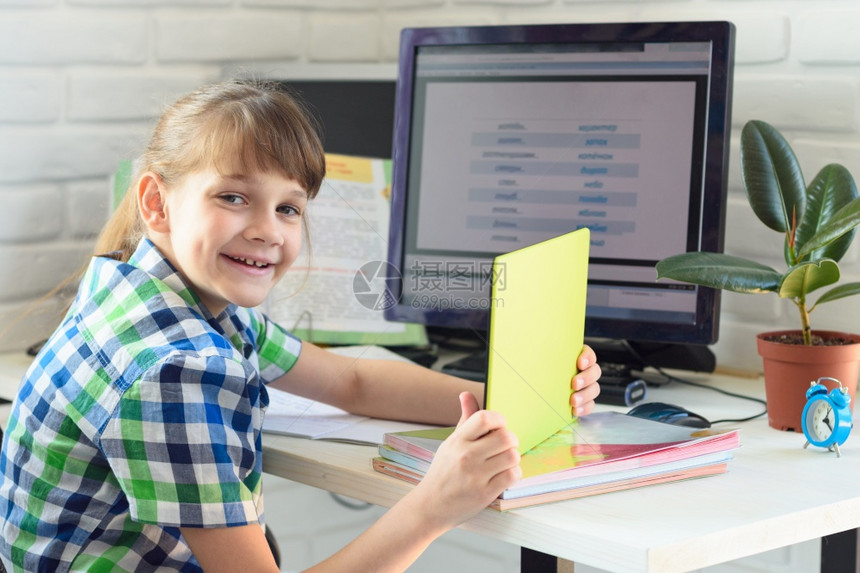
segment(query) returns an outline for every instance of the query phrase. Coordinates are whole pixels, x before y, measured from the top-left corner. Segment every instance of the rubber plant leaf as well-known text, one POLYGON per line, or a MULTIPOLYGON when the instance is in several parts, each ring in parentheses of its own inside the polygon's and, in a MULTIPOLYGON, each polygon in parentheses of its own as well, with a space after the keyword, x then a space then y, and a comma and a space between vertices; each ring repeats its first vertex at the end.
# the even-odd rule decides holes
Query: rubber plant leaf
POLYGON ((777 130, 765 122, 758 120, 753 120, 746 123, 741 134, 741 162, 743 180, 749 203, 757 217, 768 227, 779 232, 788 232, 792 227, 792 220, 802 220, 806 201, 805 184, 799 163, 789 144, 777 130))
POLYGON ((807 257, 810 253, 833 242, 855 228, 860 222, 860 197, 852 201, 837 211, 827 223, 824 227, 820 228, 814 235, 804 242, 797 254, 800 259, 807 257))
MULTIPOLYGON (((858 197, 857 187, 849 171, 843 165, 831 164, 821 169, 807 189, 807 202, 803 218, 799 223, 795 236, 795 245, 797 250, 802 249, 807 242, 832 221, 839 210, 858 197)), ((851 229, 844 234, 812 252, 804 250, 807 254, 804 258, 811 261, 826 258, 840 261, 852 242, 855 230, 851 229)))
POLYGON ((788 271, 784 276, 778 292, 780 297, 793 299, 801 297, 821 287, 838 282, 840 275, 838 264, 829 258, 816 262, 800 263, 788 271))
POLYGON ((718 253, 700 252, 690 252, 667 257, 656 264, 657 279, 669 279, 742 293, 752 294, 777 291, 781 282, 782 275, 771 267, 740 257, 718 253))
POLYGON ((827 302, 829 302, 850 296, 860 294, 860 282, 853 282, 851 283, 846 283, 838 286, 826 292, 817 299, 815 306, 827 302))

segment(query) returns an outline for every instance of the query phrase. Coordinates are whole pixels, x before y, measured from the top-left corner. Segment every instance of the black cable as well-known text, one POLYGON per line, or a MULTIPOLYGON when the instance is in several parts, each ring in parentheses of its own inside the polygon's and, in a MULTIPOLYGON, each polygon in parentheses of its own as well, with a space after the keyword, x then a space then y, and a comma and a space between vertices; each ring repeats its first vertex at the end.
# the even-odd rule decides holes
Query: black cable
POLYGON ((654 369, 661 375, 667 379, 667 383, 673 381, 677 383, 710 390, 727 396, 759 403, 765 406, 763 411, 755 415, 744 418, 727 418, 713 421, 710 423, 715 424, 725 422, 744 422, 753 420, 767 414, 767 409, 766 400, 759 398, 741 394, 684 379, 668 373, 660 367, 648 365, 640 353, 625 340, 623 342, 630 352, 644 367, 649 366, 654 369))
POLYGON ((659 373, 670 381, 691 386, 714 391, 727 396, 759 403, 765 406, 764 410, 757 414, 744 418, 728 418, 715 420, 710 423, 714 424, 724 422, 743 422, 752 420, 761 417, 767 413, 766 401, 762 399, 733 392, 681 378, 667 373, 662 368, 656 367, 652 367, 659 373))
POLYGON ((329 492, 330 497, 338 504, 352 510, 365 510, 373 507, 373 504, 366 502, 357 502, 333 492, 329 492))

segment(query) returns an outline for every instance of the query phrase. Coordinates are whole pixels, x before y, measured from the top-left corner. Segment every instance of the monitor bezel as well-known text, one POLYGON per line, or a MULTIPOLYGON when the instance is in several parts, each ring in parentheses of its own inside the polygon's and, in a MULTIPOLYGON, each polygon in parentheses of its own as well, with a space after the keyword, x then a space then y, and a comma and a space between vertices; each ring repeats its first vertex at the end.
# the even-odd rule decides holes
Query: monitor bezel
MULTIPOLYGON (((699 251, 723 252, 728 172, 728 163, 734 54, 734 24, 725 21, 687 22, 659 22, 519 25, 411 28, 402 30, 395 101, 391 206, 388 262, 395 268, 389 287, 398 303, 385 310, 385 319, 458 329, 486 330, 489 312, 485 310, 439 310, 412 307, 401 303, 402 284, 398 280, 403 258, 403 236, 407 213, 407 188, 415 56, 418 47, 432 45, 591 42, 710 42, 712 46, 712 63, 708 93, 708 117, 705 127, 706 152, 703 169, 702 216, 699 251)), ((697 286, 696 324, 682 324, 586 317, 586 336, 591 338, 696 344, 711 344, 717 341, 719 331, 720 291, 697 286)))

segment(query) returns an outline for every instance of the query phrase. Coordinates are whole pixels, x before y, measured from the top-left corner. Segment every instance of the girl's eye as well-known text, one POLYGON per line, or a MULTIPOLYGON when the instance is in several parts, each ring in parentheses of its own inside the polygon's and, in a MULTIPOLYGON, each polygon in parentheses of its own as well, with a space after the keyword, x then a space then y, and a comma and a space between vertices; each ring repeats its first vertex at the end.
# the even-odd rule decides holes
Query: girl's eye
POLYGON ((234 194, 225 194, 221 195, 221 199, 226 202, 232 204, 240 204, 244 202, 243 198, 241 196, 234 194))
POLYGON ((288 205, 285 205, 278 207, 277 212, 289 216, 296 216, 300 215, 300 211, 296 207, 288 205))

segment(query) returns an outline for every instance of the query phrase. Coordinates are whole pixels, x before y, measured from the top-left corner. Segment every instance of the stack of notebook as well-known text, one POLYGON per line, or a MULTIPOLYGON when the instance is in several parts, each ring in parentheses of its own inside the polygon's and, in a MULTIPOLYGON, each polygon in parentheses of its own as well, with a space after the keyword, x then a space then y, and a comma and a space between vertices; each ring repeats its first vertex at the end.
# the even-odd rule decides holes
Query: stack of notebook
MULTIPOLYGON (((575 362, 583 346, 586 305, 587 272, 590 237, 588 229, 582 229, 496 257, 494 263, 485 408, 500 411, 519 440, 523 475, 520 482, 503 492, 492 506, 500 510, 659 483, 723 473, 739 442, 739 432, 693 429, 607 412, 574 419, 570 406, 572 378, 577 374, 575 362)), ((372 466, 378 471, 415 483, 421 480, 437 448, 453 428, 387 433, 372 466)))
MULTIPOLYGON (((522 479, 502 493, 490 507, 502 510, 667 482, 724 473, 735 449, 739 446, 738 430, 718 431, 677 426, 611 412, 601 412, 584 417, 565 427, 524 454, 521 461, 522 479)), ((419 482, 427 470, 439 445, 454 428, 437 428, 387 434, 372 465, 378 471, 414 483, 419 482)))

